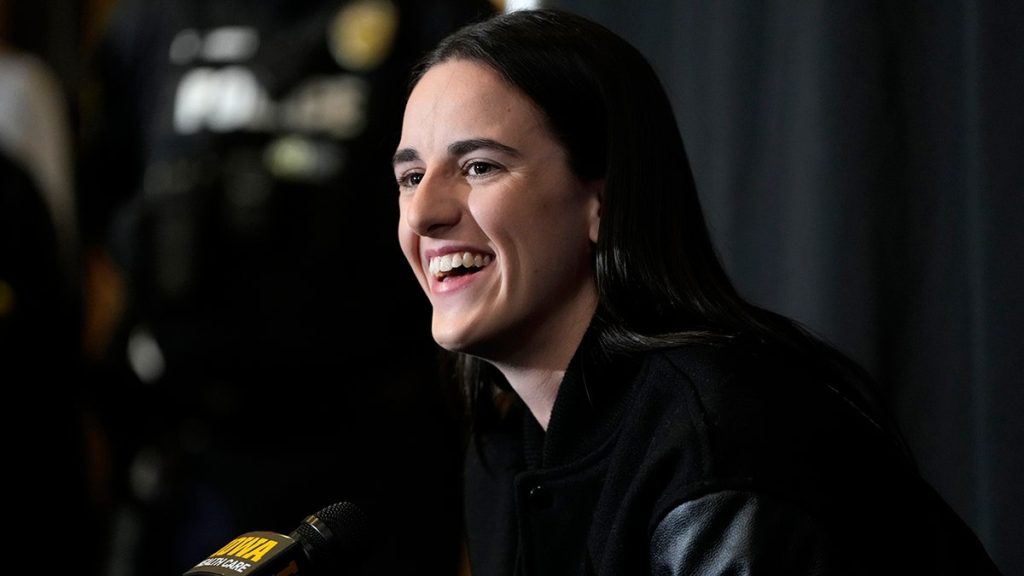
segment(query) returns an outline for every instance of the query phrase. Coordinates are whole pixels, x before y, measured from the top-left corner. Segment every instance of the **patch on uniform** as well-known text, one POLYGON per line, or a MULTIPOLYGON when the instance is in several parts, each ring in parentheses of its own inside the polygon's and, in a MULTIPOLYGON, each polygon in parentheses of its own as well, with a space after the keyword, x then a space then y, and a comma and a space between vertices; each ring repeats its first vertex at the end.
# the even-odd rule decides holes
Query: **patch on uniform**
POLYGON ((382 64, 390 52, 393 45, 398 25, 398 8, 389 0, 354 0, 340 9, 330 23, 328 33, 328 41, 331 53, 338 64, 347 69, 361 72, 370 70, 382 64))

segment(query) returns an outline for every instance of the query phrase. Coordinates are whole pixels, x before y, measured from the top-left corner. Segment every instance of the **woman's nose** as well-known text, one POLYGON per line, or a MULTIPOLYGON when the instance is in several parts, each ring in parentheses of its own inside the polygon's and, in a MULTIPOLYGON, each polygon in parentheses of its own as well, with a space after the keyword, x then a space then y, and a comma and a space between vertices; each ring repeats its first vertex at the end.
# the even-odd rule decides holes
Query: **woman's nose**
POLYGON ((445 178, 443 174, 428 174, 424 175, 406 206, 406 212, 404 216, 409 227, 420 236, 436 236, 455 226, 461 218, 462 208, 458 183, 445 178))

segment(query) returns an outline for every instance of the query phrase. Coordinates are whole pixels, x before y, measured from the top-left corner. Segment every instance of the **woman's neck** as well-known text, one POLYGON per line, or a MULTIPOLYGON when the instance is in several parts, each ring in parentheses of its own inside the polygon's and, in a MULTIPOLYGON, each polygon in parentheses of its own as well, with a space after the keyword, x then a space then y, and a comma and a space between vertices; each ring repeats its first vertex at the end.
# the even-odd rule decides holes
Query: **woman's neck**
POLYGON ((538 338, 531 342, 524 342, 519 348, 522 352, 514 357, 491 362, 503 375, 511 387, 522 400, 543 429, 547 429, 556 398, 567 369, 587 331, 596 308, 596 301, 572 320, 537 332, 538 338))
POLYGON ((564 368, 555 370, 542 368, 522 368, 503 366, 497 366, 518 396, 519 396, 543 429, 547 430, 555 400, 566 370, 564 368))

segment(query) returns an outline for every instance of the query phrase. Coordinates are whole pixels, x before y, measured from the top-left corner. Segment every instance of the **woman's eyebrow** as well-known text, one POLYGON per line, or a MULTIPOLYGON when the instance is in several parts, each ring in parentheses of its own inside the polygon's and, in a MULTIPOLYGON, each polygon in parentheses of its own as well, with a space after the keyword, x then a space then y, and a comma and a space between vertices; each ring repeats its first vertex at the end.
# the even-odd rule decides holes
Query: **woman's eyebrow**
POLYGON ((394 155, 392 161, 393 166, 401 163, 419 160, 419 154, 414 148, 405 148, 403 149, 399 149, 394 155))
POLYGON ((448 151, 451 156, 460 156, 473 151, 481 149, 492 149, 516 157, 520 156, 520 152, 516 149, 491 139, 483 138, 475 138, 466 140, 456 141, 448 146, 448 151))
MULTIPOLYGON (((520 152, 514 148, 491 139, 483 138, 474 138, 454 142, 448 146, 448 153, 452 156, 460 156, 481 149, 491 149, 516 157, 521 156, 520 152)), ((392 165, 420 160, 420 156, 416 150, 412 148, 404 148, 397 150, 392 159, 392 165)))

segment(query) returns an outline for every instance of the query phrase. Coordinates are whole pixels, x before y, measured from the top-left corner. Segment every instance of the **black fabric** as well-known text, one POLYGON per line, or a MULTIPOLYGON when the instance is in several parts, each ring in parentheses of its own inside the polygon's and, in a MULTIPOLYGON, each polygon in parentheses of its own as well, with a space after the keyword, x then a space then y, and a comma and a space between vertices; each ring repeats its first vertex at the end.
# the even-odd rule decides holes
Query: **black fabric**
POLYGON ((1010 2, 898 2, 847 0, 824 2, 748 2, 741 0, 652 0, 639 9, 625 0, 556 0, 548 4, 593 17, 631 40, 652 62, 671 95, 712 232, 726 266, 742 293, 756 302, 801 320, 851 354, 879 380, 924 474, 977 532, 1005 573, 1024 573, 1024 550, 1016 543, 1024 528, 1024 455, 1015 447, 1023 435, 1024 367, 1018 332, 1024 321, 1024 173, 1024 111, 1024 6, 1010 2))
POLYGON ((767 346, 740 338, 721 346, 692 346, 645 354, 639 367, 633 359, 590 368, 576 356, 559 391, 547 433, 540 437, 517 424, 533 418, 519 410, 494 429, 481 431, 466 460, 466 512, 470 556, 475 576, 566 574, 695 574, 710 566, 787 566, 788 573, 833 574, 922 573, 951 574, 999 574, 974 534, 919 476, 899 441, 863 413, 859 399, 842 394, 829 375, 767 346), (533 468, 525 456, 539 440, 545 459, 533 468))

